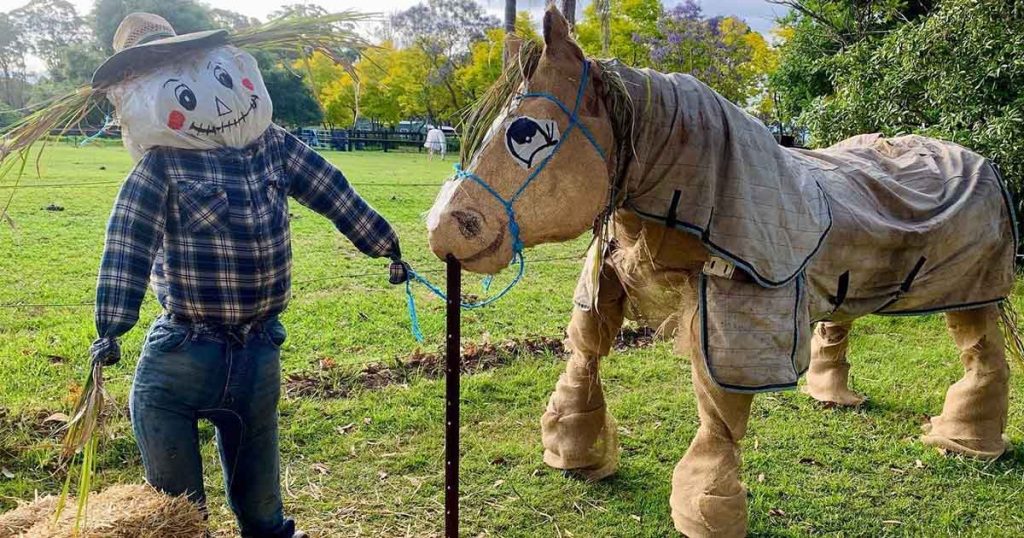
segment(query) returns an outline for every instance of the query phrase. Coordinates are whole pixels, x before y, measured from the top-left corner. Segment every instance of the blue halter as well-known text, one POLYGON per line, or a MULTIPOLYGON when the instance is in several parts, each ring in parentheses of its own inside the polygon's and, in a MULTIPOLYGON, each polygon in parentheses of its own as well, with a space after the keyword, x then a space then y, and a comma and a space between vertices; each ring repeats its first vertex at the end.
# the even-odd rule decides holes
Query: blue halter
MULTIPOLYGON (((516 216, 514 205, 533 181, 537 178, 558 152, 573 130, 578 129, 587 139, 601 158, 605 160, 606 154, 591 132, 579 119, 579 111, 589 80, 590 64, 584 59, 581 77, 574 105, 571 109, 549 92, 530 92, 519 95, 517 99, 536 98, 547 99, 558 106, 568 117, 568 125, 553 149, 528 176, 515 192, 507 199, 478 175, 462 169, 460 165, 455 165, 455 180, 468 179, 478 184, 502 205, 508 218, 508 228, 512 238, 513 264, 518 263, 518 271, 513 280, 496 295, 477 302, 469 303, 461 303, 461 307, 467 309, 479 308, 491 304, 504 296, 521 280, 525 272, 524 246, 520 234, 520 229, 516 216)), ((407 304, 410 316, 413 334, 419 342, 423 337, 419 327, 415 305, 410 285, 413 279, 420 282, 438 297, 447 300, 443 291, 410 268, 409 272, 410 278, 406 283, 407 304)), ((490 286, 490 277, 486 277, 484 283, 485 290, 490 286)))

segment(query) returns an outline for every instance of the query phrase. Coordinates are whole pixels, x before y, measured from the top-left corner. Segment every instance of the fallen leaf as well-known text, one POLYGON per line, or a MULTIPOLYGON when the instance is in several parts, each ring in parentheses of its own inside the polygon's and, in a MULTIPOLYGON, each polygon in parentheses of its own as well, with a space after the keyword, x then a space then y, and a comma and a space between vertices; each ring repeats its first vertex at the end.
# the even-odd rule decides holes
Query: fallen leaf
POLYGON ((15 474, 7 468, 3 467, 4 468, 0 468, 0 474, 6 478, 9 479, 13 479, 15 478, 15 474))
POLYGON ((44 419, 42 423, 56 422, 65 423, 69 422, 70 418, 69 416, 63 413, 58 412, 52 414, 44 419))
POLYGON ((503 483, 504 485, 505 481, 501 479, 498 479, 493 485, 494 489, 500 487, 503 483))
POLYGON ((336 430, 339 433, 343 435, 348 433, 354 426, 356 424, 352 423, 345 424, 347 425, 337 427, 336 430))
POLYGON ((311 469, 322 475, 327 475, 330 471, 326 464, 321 463, 316 463, 311 465, 311 469))
POLYGON ((326 357, 319 360, 319 364, 320 368, 324 370, 328 370, 332 369, 336 367, 336 363, 331 357, 326 357))
POLYGON ((783 517, 787 514, 782 510, 777 508, 771 508, 769 512, 770 517, 771 516, 779 517, 783 517))

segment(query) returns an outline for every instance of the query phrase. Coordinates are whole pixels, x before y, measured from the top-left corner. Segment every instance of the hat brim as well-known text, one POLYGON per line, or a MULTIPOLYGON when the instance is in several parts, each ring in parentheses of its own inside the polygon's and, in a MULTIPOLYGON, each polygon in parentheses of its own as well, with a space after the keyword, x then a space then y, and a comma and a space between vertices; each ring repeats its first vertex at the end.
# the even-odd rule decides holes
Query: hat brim
POLYGON ((190 33, 156 40, 143 44, 127 48, 115 54, 103 62, 94 73, 91 84, 93 88, 100 89, 153 69, 180 58, 182 53, 194 50, 213 48, 227 43, 228 31, 223 29, 190 33))

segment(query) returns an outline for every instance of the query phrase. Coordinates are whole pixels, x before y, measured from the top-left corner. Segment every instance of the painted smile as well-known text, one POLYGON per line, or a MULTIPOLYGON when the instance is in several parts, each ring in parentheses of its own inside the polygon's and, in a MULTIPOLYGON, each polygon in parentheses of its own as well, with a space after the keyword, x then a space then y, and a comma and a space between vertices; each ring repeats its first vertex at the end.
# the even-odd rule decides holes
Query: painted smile
POLYGON ((226 129, 228 129, 246 121, 247 117, 258 107, 259 96, 252 94, 249 108, 233 119, 223 122, 218 125, 210 124, 208 125, 192 122, 188 128, 189 130, 197 135, 208 135, 217 134, 226 129))

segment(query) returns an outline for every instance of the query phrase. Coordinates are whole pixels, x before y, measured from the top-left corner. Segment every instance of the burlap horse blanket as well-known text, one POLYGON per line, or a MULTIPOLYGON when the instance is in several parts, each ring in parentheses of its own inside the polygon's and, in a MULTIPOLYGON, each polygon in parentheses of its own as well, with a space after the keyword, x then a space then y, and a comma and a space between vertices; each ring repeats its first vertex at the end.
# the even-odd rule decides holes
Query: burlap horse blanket
POLYGON ((888 139, 875 135, 858 136, 823 150, 782 149, 764 125, 691 76, 633 69, 613 63, 608 66, 621 80, 632 102, 634 132, 620 179, 621 206, 643 217, 696 235, 715 257, 699 278, 700 343, 709 372, 723 388, 740 392, 791 389, 808 366, 811 322, 850 319, 869 314, 915 314, 973 307, 1004 300, 1014 283, 1015 226, 1012 204, 997 170, 988 159, 955 144, 916 135, 888 139))

